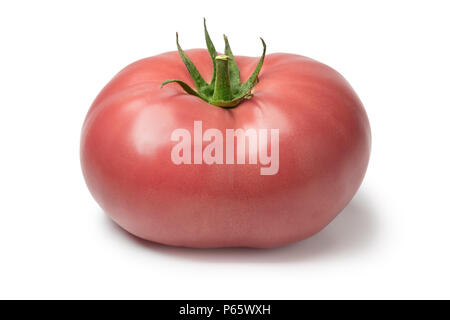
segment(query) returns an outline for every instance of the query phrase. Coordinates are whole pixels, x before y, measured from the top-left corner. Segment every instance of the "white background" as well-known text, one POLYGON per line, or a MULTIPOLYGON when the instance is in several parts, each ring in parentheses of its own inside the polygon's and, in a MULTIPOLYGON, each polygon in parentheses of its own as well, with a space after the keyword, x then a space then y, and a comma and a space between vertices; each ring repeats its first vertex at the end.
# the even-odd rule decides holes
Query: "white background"
POLYGON ((210 1, 2 1, 0 5, 0 147, 0 298, 236 298, 293 298, 450 298, 450 207, 449 203, 450 73, 450 9, 447 1, 254 1, 210 1), (217 47, 221 48, 222 32, 228 35, 235 54, 259 56, 262 51, 258 36, 263 36, 268 45, 268 53, 287 52, 309 56, 332 66, 348 79, 364 103, 372 126, 373 144, 371 160, 364 183, 350 205, 322 232, 305 241, 275 250, 230 249, 204 250, 174 248, 141 241, 126 234, 109 220, 90 195, 83 181, 79 163, 79 136, 84 116, 96 95, 115 73, 134 60, 175 49, 175 31, 179 32, 183 48, 205 47, 202 26, 203 16, 208 18, 209 31, 217 47))

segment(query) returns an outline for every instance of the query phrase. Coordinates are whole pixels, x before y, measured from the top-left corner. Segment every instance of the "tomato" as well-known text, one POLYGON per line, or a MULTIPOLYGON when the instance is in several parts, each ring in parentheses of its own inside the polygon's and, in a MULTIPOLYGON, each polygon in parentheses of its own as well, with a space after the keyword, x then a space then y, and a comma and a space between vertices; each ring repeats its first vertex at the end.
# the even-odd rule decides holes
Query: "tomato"
POLYGON ((98 95, 87 114, 82 130, 81 145, 81 165, 88 188, 97 202, 118 225, 140 238, 169 245, 204 248, 237 246, 254 247, 275 247, 302 240, 316 233, 329 224, 350 201, 362 182, 369 160, 371 137, 368 119, 361 102, 347 81, 332 68, 304 56, 283 53, 271 54, 258 58, 233 56, 226 40, 226 55, 217 55, 205 28, 208 50, 199 49, 166 53, 134 62, 118 73, 98 95), (215 79, 215 83, 199 85, 198 73, 205 79, 215 79), (245 89, 239 80, 252 78, 250 83, 245 89), (183 81, 173 82, 169 78, 183 81))

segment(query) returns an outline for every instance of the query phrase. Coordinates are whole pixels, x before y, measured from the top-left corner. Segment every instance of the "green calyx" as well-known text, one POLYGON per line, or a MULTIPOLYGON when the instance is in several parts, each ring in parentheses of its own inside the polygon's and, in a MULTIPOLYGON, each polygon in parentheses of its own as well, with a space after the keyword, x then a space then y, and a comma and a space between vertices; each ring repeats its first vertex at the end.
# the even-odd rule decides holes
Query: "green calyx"
POLYGON ((213 105, 225 108, 229 108, 237 106, 241 101, 252 97, 252 90, 258 81, 258 75, 263 65, 266 49, 266 45, 263 39, 261 38, 263 46, 263 53, 253 73, 245 83, 241 83, 240 73, 226 36, 224 34, 225 48, 225 55, 218 55, 208 33, 206 25, 206 20, 204 20, 204 28, 206 44, 213 63, 213 73, 210 83, 207 83, 200 74, 198 70, 190 59, 180 47, 178 39, 178 32, 176 35, 176 41, 179 54, 189 73, 195 84, 196 90, 181 80, 171 79, 165 81, 161 84, 161 88, 170 83, 176 83, 187 93, 197 97, 213 105))

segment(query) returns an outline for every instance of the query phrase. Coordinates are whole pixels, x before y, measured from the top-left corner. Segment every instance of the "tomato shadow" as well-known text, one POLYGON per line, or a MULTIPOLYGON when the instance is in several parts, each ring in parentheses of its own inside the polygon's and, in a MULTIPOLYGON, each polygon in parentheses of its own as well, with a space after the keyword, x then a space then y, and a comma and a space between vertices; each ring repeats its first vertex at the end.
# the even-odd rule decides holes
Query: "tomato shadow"
POLYGON ((179 259, 186 259, 209 263, 285 263, 315 260, 327 260, 367 252, 377 235, 376 207, 367 194, 359 192, 349 204, 329 225, 316 235, 300 242, 279 248, 269 249, 237 248, 199 249, 168 246, 144 240, 132 235, 118 226, 106 216, 108 228, 123 238, 141 249, 150 250, 154 253, 170 256, 179 259))

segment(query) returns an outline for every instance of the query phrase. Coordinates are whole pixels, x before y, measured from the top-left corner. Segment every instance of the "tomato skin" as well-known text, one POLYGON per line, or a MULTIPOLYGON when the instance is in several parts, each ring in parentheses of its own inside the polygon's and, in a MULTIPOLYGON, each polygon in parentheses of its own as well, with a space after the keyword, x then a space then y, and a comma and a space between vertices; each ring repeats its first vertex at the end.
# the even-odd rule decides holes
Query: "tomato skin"
MULTIPOLYGON (((266 248, 279 246, 305 239, 324 228, 350 201, 362 182, 369 160, 371 137, 368 119, 360 100, 345 79, 330 67, 303 56, 288 54, 275 54, 267 55, 252 98, 231 109, 215 107, 198 98, 187 94, 173 83, 160 89, 160 84, 169 78, 180 79, 194 86, 177 52, 170 52, 135 62, 124 69, 111 80, 94 101, 86 117, 81 137, 81 165, 88 188, 97 202, 114 221, 126 230, 141 238, 169 245, 204 248, 237 246, 266 248), (260 164, 230 165, 174 165, 170 156, 174 142, 169 139, 173 129, 185 128, 192 132, 195 120, 203 121, 203 129, 216 128, 223 132, 227 129, 250 128, 279 129, 279 172, 274 175, 260 175, 260 164)), ((186 51, 206 80, 210 79, 212 70, 211 58, 206 50, 195 49, 186 51)), ((258 62, 258 58, 236 56, 236 60, 241 72, 241 79, 247 79, 258 62)))

